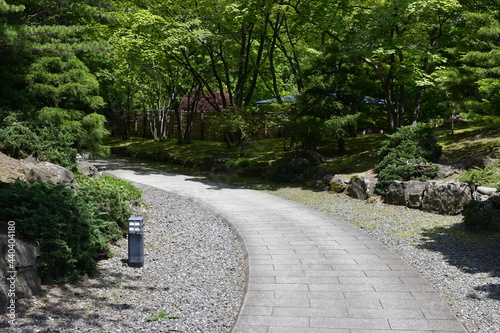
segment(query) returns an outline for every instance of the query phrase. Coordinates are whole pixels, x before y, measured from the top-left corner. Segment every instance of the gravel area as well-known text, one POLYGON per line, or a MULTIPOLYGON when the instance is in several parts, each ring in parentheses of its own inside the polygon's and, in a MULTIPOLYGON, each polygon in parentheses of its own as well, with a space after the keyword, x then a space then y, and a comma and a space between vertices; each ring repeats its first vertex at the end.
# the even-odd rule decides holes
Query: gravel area
POLYGON ((464 228, 461 215, 455 216, 444 216, 398 206, 394 206, 352 199, 342 194, 330 194, 326 192, 305 191, 297 188, 282 188, 269 193, 300 202, 310 207, 330 213, 360 227, 381 241, 411 265, 432 285, 457 315, 469 332, 500 332, 500 234, 474 233, 464 228))
POLYGON ((235 322, 241 303, 245 287, 244 256, 240 240, 229 225, 214 213, 185 198, 172 193, 136 184, 143 192, 144 205, 135 209, 145 217, 144 252, 144 267, 131 269, 125 262, 128 257, 128 242, 124 239, 111 247, 115 257, 100 262, 97 276, 76 284, 45 287, 43 295, 17 302, 17 318, 14 328, 0 321, 0 332, 4 326, 10 332, 201 332, 229 332, 235 322))

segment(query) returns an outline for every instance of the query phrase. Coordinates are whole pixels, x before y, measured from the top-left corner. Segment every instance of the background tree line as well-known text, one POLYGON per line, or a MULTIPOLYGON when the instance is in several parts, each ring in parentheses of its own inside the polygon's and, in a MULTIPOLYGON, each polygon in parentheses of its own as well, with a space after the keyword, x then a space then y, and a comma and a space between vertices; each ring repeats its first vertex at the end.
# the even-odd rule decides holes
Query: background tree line
MULTIPOLYGON (((214 109, 224 114, 217 127, 233 133, 240 145, 250 134, 255 101, 274 97, 281 113, 274 121, 287 129, 306 146, 313 148, 324 135, 336 137, 341 152, 343 137, 353 125, 379 127, 391 132, 404 125, 450 118, 459 112, 475 118, 490 119, 500 116, 500 3, 496 0, 405 0, 394 2, 381 0, 186 0, 181 2, 168 0, 0 0, 0 149, 15 157, 24 157, 31 154, 66 165, 72 165, 76 152, 106 153, 100 139, 108 134, 105 124, 113 124, 123 138, 128 140, 130 119, 139 115, 145 119, 155 139, 165 139, 169 134, 169 124, 175 118, 180 119, 179 107, 182 96, 187 94, 193 98, 204 96, 214 109), (366 103, 366 96, 385 101, 382 107, 366 103), (282 96, 300 94, 293 106, 285 102, 282 96), (292 117, 288 111, 297 110, 292 117)), ((179 141, 190 141, 189 133, 179 134, 179 141)))

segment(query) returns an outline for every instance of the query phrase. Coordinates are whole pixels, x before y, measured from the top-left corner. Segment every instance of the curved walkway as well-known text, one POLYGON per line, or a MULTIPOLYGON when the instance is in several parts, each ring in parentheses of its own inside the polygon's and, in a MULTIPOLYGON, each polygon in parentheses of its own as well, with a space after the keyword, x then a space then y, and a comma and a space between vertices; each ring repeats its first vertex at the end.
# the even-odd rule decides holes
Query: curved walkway
POLYGON ((328 214, 264 193, 212 182, 188 176, 167 174, 155 170, 108 161, 93 161, 101 170, 118 177, 170 191, 189 197, 208 206, 229 221, 242 236, 248 257, 248 280, 247 291, 233 333, 293 333, 323 332, 350 333, 373 332, 466 332, 456 317, 431 286, 405 262, 378 241, 360 229, 328 214))

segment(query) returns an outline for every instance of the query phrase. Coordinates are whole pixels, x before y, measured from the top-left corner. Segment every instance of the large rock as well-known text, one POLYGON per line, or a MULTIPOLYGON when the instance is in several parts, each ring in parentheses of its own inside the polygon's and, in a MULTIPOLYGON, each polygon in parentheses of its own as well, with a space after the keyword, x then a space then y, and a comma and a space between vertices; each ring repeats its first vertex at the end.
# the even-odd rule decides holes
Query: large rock
POLYGON ((483 195, 487 195, 489 196, 494 195, 497 191, 497 189, 495 188, 482 186, 478 186, 476 189, 477 192, 483 195))
POLYGON ((464 168, 464 169, 468 170, 476 168, 482 169, 491 164, 492 160, 486 157, 485 157, 479 156, 481 157, 471 157, 463 160, 464 168))
POLYGON ((421 209, 425 211, 448 215, 455 215, 462 212, 466 204, 472 200, 472 191, 468 184, 457 181, 427 181, 422 202, 421 209))
POLYGON ((26 181, 31 184, 38 182, 45 182, 59 185, 63 185, 69 188, 76 188, 78 184, 73 173, 69 170, 61 166, 56 165, 48 162, 43 162, 39 163, 24 163, 23 167, 26 177, 26 181))
POLYGON ((298 149, 296 154, 296 158, 300 158, 305 159, 313 166, 317 166, 321 164, 326 162, 326 160, 324 156, 313 150, 303 149, 298 149))
MULTIPOLYGON (((9 296, 8 298, 9 290, 9 283, 7 279, 9 277, 7 274, 8 270, 7 265, 3 258, 3 256, 0 256, 0 314, 4 314, 7 310, 7 306, 9 302, 9 296)), ((1 237, 0 240, 0 250, 3 246, 3 241, 1 237)))
POLYGON ((94 178, 99 178, 100 174, 97 168, 87 160, 78 160, 77 163, 77 167, 80 173, 87 176, 94 178))
POLYGON ((460 171, 452 166, 448 165, 438 165, 439 168, 438 169, 436 177, 439 179, 443 179, 454 176, 454 175, 459 174, 460 171))
POLYGON ((426 182, 416 181, 394 181, 389 187, 386 194, 385 198, 385 202, 389 204, 396 205, 400 205, 405 206, 411 208, 420 208, 425 188, 426 188, 426 182))
POLYGON ((473 200, 478 201, 485 201, 489 199, 492 196, 496 195, 498 191, 496 188, 487 187, 483 186, 477 186, 472 185, 471 187, 473 190, 473 200))
POLYGON ((325 177, 325 181, 329 184, 329 190, 338 193, 344 192, 348 187, 350 182, 350 180, 346 178, 347 177, 340 175, 337 174, 333 175, 328 175, 325 177))
POLYGON ((349 185, 347 188, 346 193, 347 195, 356 199, 366 200, 367 199, 374 194, 375 186, 376 184, 365 177, 362 173, 361 175, 352 177, 349 185))
POLYGON ((4 277, 0 281, 0 299, 1 303, 0 312, 4 313, 7 309, 6 306, 6 301, 11 299, 9 292, 14 294, 15 299, 30 297, 41 291, 41 282, 37 272, 36 259, 40 254, 39 247, 10 237, 6 235, 0 235, 0 244, 2 255, 0 259, 0 274, 4 277), (11 288, 11 277, 15 277, 15 288, 11 288))

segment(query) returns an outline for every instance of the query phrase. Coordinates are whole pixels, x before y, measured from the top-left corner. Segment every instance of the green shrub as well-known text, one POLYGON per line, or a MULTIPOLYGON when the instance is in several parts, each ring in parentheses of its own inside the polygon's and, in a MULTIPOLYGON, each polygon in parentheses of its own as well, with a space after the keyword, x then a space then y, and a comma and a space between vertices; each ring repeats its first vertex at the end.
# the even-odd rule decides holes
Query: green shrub
POLYGON ((468 170, 464 172, 459 176, 459 180, 464 182, 473 184, 479 186, 490 186, 495 187, 500 190, 500 174, 497 169, 500 168, 500 159, 494 163, 483 168, 475 168, 468 170))
POLYGON ((80 174, 76 175, 77 179, 80 185, 84 185, 88 183, 92 183, 97 185, 102 188, 105 187, 111 188, 113 190, 125 201, 140 200, 143 192, 139 190, 134 186, 130 183, 122 179, 109 175, 104 174, 99 178, 91 178, 80 174))
POLYGON ((251 166, 251 162, 250 159, 243 157, 241 157, 235 160, 231 160, 226 162, 226 166, 229 170, 230 171, 234 171, 239 169, 243 169, 247 168, 251 166))
POLYGON ((434 178, 437 173, 438 167, 431 163, 437 161, 441 155, 441 148, 437 143, 433 129, 423 126, 407 126, 401 128, 394 134, 388 135, 388 139, 382 143, 382 147, 379 152, 379 160, 375 170, 378 172, 378 181, 376 190, 380 194, 384 194, 388 186, 395 180, 405 181, 412 180, 426 180, 434 178))
POLYGON ((75 166, 76 158, 76 150, 73 146, 74 137, 69 133, 64 132, 49 124, 38 127, 31 125, 27 122, 19 121, 18 116, 13 113, 4 118, 4 127, 0 127, 0 151, 14 158, 25 158, 32 155, 42 160, 50 162, 67 167, 75 166))
POLYGON ((3 224, 11 220, 16 221, 16 237, 29 241, 37 241, 41 247, 41 255, 37 262, 38 268, 42 277, 51 276, 59 282, 76 281, 83 273, 94 273, 97 259, 108 254, 107 244, 99 232, 106 229, 106 223, 98 218, 97 214, 86 200, 76 192, 60 186, 39 182, 29 186, 19 181, 15 183, 0 183, 0 220, 3 224))
POLYGON ((308 169, 310 165, 308 160, 301 158, 297 158, 289 162, 285 163, 278 166, 271 175, 271 180, 282 183, 294 182, 300 179, 301 175, 308 169))
POLYGON ((38 242, 41 247, 41 255, 37 262, 41 277, 51 277, 61 283, 78 280, 83 274, 94 274, 98 260, 110 256, 109 243, 123 236, 127 229, 127 221, 130 216, 126 200, 140 198, 140 192, 127 183, 114 177, 106 176, 96 179, 78 175, 79 187, 77 191, 70 190, 61 186, 40 182, 30 185, 19 181, 15 183, 0 183, 0 230, 11 220, 16 222, 16 237, 27 241, 38 242))
POLYGON ((78 174, 77 179, 79 184, 78 193, 93 207, 94 211, 98 212, 98 218, 106 222, 104 226, 107 230, 101 230, 102 235, 106 238, 106 242, 114 241, 126 235, 128 218, 132 215, 129 210, 127 201, 140 199, 141 193, 130 184, 113 176, 104 175, 99 178, 92 178, 78 174))
POLYGON ((393 134, 387 136, 388 138, 382 144, 379 154, 379 163, 381 163, 386 156, 390 154, 397 153, 398 156, 402 154, 414 155, 422 157, 431 162, 437 162, 441 156, 442 151, 441 147, 437 144, 437 140, 433 129, 423 125, 416 126, 405 126, 400 128, 393 134))

